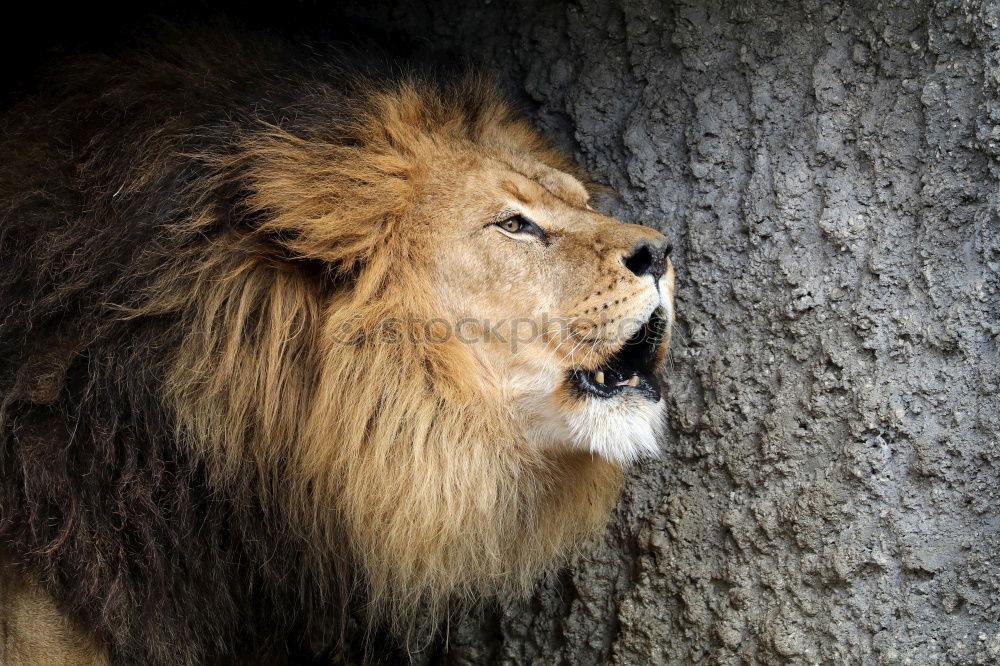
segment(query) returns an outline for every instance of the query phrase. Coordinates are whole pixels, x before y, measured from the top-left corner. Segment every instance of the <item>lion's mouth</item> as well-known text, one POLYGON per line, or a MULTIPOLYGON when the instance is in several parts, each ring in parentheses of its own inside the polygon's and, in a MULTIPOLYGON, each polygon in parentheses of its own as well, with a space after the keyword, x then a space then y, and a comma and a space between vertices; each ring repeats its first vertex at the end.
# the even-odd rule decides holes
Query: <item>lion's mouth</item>
POLYGON ((569 382, 580 390, 600 398, 609 398, 627 392, 637 393, 655 402, 660 400, 660 383, 655 374, 656 370, 658 351, 664 339, 667 325, 664 311, 659 307, 644 325, 614 354, 602 365, 591 370, 579 369, 570 369, 569 382))

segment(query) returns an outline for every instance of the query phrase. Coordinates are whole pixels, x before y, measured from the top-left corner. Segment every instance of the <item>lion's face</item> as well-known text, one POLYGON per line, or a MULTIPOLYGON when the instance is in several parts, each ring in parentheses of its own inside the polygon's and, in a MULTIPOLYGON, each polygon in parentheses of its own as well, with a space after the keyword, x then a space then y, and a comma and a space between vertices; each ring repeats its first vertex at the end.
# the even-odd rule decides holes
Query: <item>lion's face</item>
POLYGON ((482 387, 513 406, 529 443, 538 447, 574 447, 622 464, 655 453, 663 409, 657 371, 664 357, 673 318, 674 271, 669 256, 671 246, 662 234, 646 227, 622 223, 591 210, 586 189, 576 178, 525 156, 502 154, 485 158, 481 155, 440 155, 431 180, 435 194, 419 203, 415 218, 422 223, 421 233, 433 249, 433 287, 447 312, 443 332, 470 346, 483 366, 482 387), (464 174, 456 184, 454 173, 464 174))

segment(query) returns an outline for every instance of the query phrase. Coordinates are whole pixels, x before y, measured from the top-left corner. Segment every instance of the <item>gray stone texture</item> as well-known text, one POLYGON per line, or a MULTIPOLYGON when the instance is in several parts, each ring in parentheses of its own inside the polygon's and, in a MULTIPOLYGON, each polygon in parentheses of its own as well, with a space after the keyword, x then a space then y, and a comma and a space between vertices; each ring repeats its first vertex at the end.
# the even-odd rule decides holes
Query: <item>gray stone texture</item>
POLYGON ((602 204, 621 218, 654 226, 674 238, 679 321, 666 378, 669 426, 661 458, 635 469, 603 542, 567 573, 543 584, 533 600, 490 609, 450 627, 445 662, 465 664, 826 664, 1000 664, 1000 278, 1000 7, 990 2, 676 2, 589 0, 567 1, 373 3, 362 14, 481 62, 526 95, 537 122, 622 197, 602 204))

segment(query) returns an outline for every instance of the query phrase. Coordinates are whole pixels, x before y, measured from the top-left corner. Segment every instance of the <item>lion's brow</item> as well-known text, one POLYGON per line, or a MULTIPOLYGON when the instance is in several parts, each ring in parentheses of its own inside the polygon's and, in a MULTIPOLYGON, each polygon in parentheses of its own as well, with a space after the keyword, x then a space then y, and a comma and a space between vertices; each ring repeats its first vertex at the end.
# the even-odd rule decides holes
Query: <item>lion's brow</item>
MULTIPOLYGON (((564 193, 558 192, 538 181, 536 177, 533 177, 515 168, 511 165, 508 165, 511 171, 523 177, 549 194, 563 203, 571 207, 580 207, 580 202, 572 200, 566 197, 564 193)), ((502 188, 518 201, 524 205, 530 205, 530 197, 514 182, 508 179, 506 179, 500 183, 502 188)))
MULTIPOLYGON (((530 199, 518 186, 515 182, 506 179, 500 182, 501 188, 523 205, 529 205, 530 199)), ((516 172, 523 176, 520 172, 516 172)))

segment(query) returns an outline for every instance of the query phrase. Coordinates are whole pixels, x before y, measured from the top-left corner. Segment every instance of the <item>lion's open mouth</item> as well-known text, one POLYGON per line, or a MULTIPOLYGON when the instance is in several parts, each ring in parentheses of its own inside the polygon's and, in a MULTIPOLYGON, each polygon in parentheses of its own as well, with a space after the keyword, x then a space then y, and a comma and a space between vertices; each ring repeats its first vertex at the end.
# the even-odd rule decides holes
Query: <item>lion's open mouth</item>
POLYGON ((664 311, 659 307, 644 325, 604 364, 592 370, 576 369, 570 370, 569 382, 580 390, 601 398, 609 398, 627 391, 636 392, 655 402, 660 399, 660 385, 655 373, 657 360, 657 353, 664 339, 667 324, 664 311))

